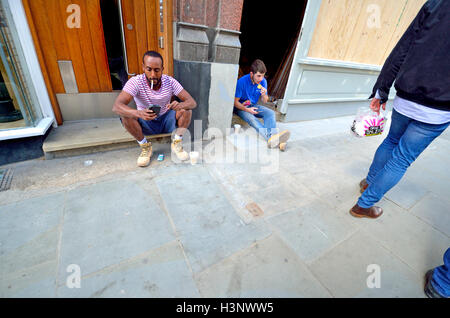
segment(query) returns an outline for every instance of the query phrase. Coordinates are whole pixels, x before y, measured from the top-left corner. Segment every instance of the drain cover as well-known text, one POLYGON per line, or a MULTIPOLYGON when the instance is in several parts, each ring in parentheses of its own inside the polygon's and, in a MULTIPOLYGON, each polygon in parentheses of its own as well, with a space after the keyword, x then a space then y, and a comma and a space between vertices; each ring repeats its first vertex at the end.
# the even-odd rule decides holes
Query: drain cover
POLYGON ((10 187, 13 175, 13 173, 12 169, 0 169, 0 191, 5 191, 9 189, 10 187))

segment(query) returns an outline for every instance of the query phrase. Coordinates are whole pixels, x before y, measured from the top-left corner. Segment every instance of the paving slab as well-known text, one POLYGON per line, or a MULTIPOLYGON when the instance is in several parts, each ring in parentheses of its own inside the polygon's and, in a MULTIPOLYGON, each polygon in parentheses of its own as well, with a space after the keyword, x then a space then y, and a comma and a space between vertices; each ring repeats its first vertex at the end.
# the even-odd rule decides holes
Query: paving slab
POLYGON ((318 281, 298 258, 292 250, 284 244, 282 240, 273 235, 266 239, 259 241, 247 249, 234 255, 194 276, 202 297, 213 297, 222 298, 243 297, 247 298, 282 297, 330 297, 329 293, 318 281))
POLYGON ((0 206, 0 271, 1 277, 6 277, 14 272, 50 261, 56 260, 57 256, 57 248, 59 237, 59 226, 64 207, 65 193, 59 193, 35 198, 25 201, 0 206))
POLYGON ((375 239, 410 266, 414 270, 418 273, 424 273, 434 267, 442 265, 442 258, 445 252, 450 245, 450 238, 433 228, 411 213, 400 208, 388 200, 384 200, 380 205, 384 210, 383 216, 375 220, 369 219, 361 220, 361 225, 363 229, 375 239))
POLYGON ((56 297, 56 284, 57 260, 52 260, 47 262, 37 264, 37 265, 18 270, 7 276, 3 276, 0 280, 0 297, 5 298, 45 298, 56 297))
POLYGON ((67 198, 61 242, 59 281, 64 281, 67 266, 74 264, 78 265, 84 275, 92 273, 159 246, 175 239, 175 235, 166 215, 145 191, 129 180, 106 181, 92 185, 77 188, 67 193, 67 198))
POLYGON ((72 297, 107 298, 127 298, 144 297, 157 298, 200 297, 191 273, 185 261, 182 251, 178 242, 174 241, 144 253, 132 259, 130 259, 91 275, 83 276, 80 282, 80 288, 69 288, 65 285, 59 286, 58 291, 58 297, 72 297))
POLYGON ((399 183, 385 194, 385 197, 394 202, 398 205, 407 210, 411 208, 421 200, 429 191, 424 186, 419 183, 410 181, 407 177, 403 177, 399 183))
POLYGON ((402 261, 386 249, 370 236, 360 231, 359 231, 337 246, 332 250, 312 263, 309 267, 312 272, 331 293, 334 297, 355 298, 384 297, 388 298, 397 297, 411 297, 424 298, 423 287, 423 278, 412 270, 402 261), (369 266, 373 264, 379 266, 380 280, 379 289, 374 285, 368 285, 376 288, 368 287, 367 281, 373 282, 371 275, 377 273, 369 266))
POLYGON ((328 205, 318 199, 312 203, 292 211, 268 218, 267 222, 274 226, 278 235, 290 246, 305 263, 310 263, 323 254, 330 250, 335 246, 346 239, 359 229, 348 221, 346 216, 337 213, 328 205))
POLYGON ((450 201, 445 198, 440 197, 432 193, 430 193, 426 196, 409 211, 423 221, 429 224, 439 231, 444 234, 448 237, 450 237, 450 215, 449 211, 450 201))
POLYGON ((255 241, 268 236, 270 232, 264 225, 255 223, 245 224, 228 201, 206 169, 190 173, 158 179, 156 183, 175 227, 194 272, 198 272, 213 264, 250 245, 255 241))

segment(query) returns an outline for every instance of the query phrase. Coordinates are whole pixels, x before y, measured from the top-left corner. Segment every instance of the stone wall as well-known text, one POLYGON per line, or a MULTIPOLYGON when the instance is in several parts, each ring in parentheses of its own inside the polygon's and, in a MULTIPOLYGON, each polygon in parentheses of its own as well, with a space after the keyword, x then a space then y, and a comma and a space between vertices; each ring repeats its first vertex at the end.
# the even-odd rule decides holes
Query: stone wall
POLYGON ((176 0, 174 3, 174 42, 174 58, 178 60, 205 62, 212 62, 234 64, 238 64, 241 46, 239 41, 241 16, 243 4, 243 0, 176 0))

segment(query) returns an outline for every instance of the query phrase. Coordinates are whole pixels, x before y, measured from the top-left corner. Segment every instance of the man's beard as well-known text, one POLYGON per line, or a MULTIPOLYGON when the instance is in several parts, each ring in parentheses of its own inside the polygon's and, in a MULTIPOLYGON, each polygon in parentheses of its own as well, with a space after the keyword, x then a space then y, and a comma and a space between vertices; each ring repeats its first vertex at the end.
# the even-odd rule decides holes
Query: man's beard
POLYGON ((157 87, 159 86, 161 82, 161 78, 159 79, 155 79, 157 78, 153 79, 156 80, 156 83, 147 77, 146 76, 147 81, 150 86, 152 85, 152 81, 153 83, 153 87, 157 87))

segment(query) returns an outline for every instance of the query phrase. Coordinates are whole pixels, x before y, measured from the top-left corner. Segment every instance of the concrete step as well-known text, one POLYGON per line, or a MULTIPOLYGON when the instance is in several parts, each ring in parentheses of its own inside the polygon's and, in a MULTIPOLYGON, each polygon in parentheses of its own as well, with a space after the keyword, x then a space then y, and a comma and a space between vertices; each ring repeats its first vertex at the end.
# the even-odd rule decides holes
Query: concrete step
MULTIPOLYGON (((62 125, 52 130, 52 131, 43 143, 43 149, 46 159, 49 159, 87 154, 99 152, 134 147, 138 147, 138 143, 125 129, 118 118, 108 118, 106 119, 97 119, 78 121, 67 121, 62 125)), ((145 136, 149 141, 157 143, 169 143, 171 139, 171 134, 160 134, 158 135, 145 136)))

